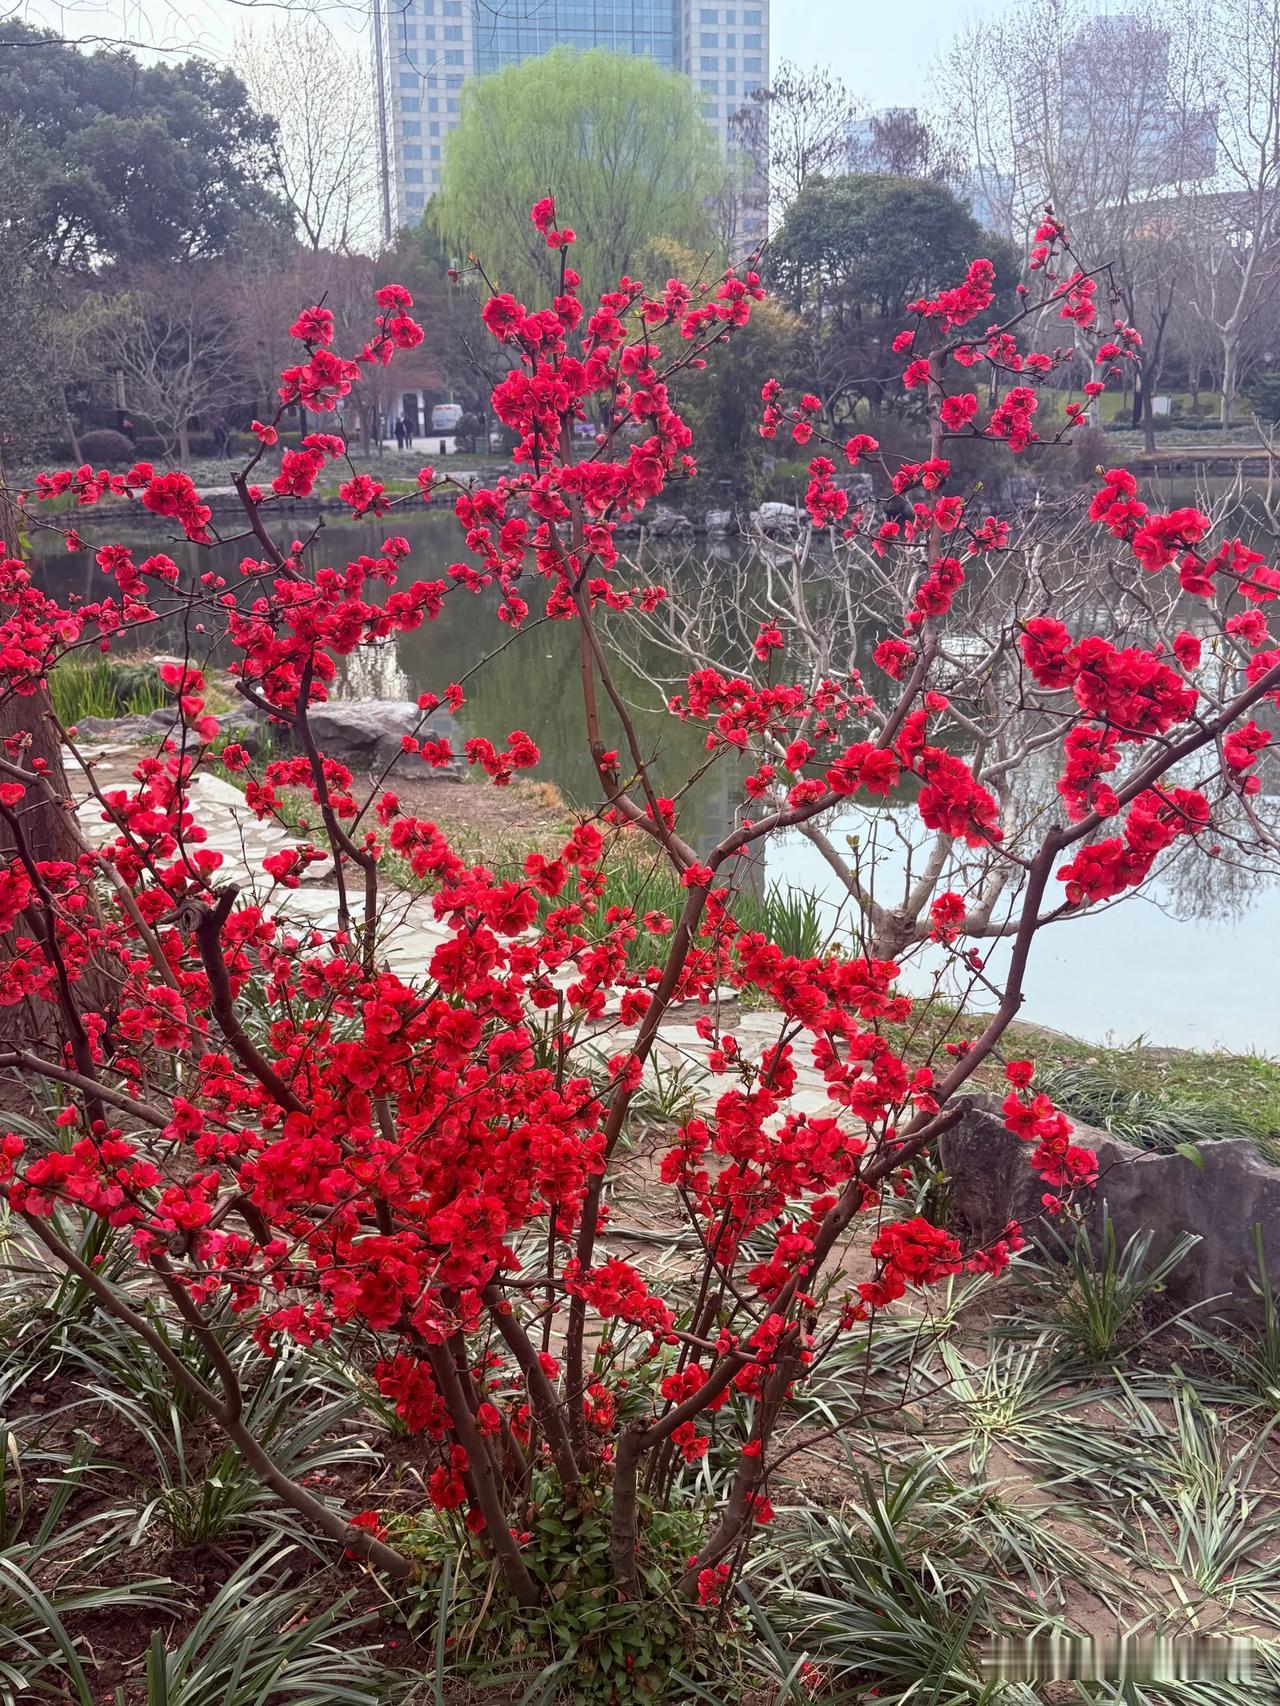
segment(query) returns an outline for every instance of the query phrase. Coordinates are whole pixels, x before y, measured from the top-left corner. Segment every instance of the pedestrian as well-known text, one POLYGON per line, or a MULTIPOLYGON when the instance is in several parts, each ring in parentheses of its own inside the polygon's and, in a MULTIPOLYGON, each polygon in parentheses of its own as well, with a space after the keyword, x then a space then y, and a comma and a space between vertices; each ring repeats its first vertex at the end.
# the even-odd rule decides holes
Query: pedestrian
POLYGON ((413 448, 414 430, 414 419, 411 415, 404 418, 404 430, 405 448, 411 452, 413 448))
POLYGON ((398 450, 403 451, 405 447, 405 435, 404 422, 401 417, 397 416, 394 427, 394 434, 396 441, 398 450))

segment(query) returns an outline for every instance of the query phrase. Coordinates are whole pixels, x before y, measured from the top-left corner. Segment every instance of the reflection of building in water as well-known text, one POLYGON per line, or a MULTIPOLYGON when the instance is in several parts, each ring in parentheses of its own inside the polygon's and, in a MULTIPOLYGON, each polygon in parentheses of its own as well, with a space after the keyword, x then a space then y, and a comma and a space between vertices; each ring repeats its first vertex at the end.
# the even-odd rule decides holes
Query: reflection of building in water
POLYGON ((338 660, 337 696, 350 699, 365 698, 402 700, 415 698, 421 689, 415 687, 401 666, 395 641, 360 647, 349 655, 338 660))
POLYGON ((737 814, 742 799, 741 774, 737 767, 730 767, 722 758, 713 768, 708 777, 710 785, 699 796, 697 835, 700 850, 710 847, 731 833, 739 821, 737 814))

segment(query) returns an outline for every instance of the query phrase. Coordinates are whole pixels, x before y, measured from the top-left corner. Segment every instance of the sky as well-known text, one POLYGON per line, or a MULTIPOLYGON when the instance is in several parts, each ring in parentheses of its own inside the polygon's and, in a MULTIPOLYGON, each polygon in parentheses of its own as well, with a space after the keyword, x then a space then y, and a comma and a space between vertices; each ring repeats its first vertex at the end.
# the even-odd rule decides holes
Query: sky
MULTIPOLYGON (((803 67, 826 66, 872 108, 926 104, 930 67, 940 47, 969 19, 1001 10, 1011 0, 915 0, 901 12, 883 0, 773 0, 771 26, 773 62, 786 57, 803 67)), ((0 0, 0 20, 14 15, 54 27, 73 40, 103 36, 180 56, 197 50, 223 60, 237 32, 249 21, 271 21, 291 5, 303 4, 323 17, 341 40, 367 33, 368 6, 341 0, 62 0, 0 0)))
POLYGON ((771 39, 773 64, 784 57, 803 67, 825 66, 871 108, 928 105, 929 71, 939 51, 969 21, 1003 11, 1010 0, 910 0, 901 12, 886 0, 772 0, 771 39))

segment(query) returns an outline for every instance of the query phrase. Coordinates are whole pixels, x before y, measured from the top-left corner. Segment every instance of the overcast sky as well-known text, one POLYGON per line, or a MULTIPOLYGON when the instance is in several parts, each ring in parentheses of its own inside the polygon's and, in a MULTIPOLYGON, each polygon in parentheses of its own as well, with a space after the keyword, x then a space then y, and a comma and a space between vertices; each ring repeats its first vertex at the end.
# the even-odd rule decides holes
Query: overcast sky
MULTIPOLYGON (((1002 8, 1009 0, 912 0, 900 10, 882 0, 775 0, 772 12, 772 59, 789 58, 804 67, 826 65, 872 107, 925 104, 929 68, 938 50, 966 19, 1002 8)), ((297 0, 89 0, 0 0, 0 17, 13 10, 33 21, 50 24, 72 39, 101 35, 183 53, 198 50, 223 58, 236 31, 249 19, 268 21, 297 0)), ((367 31, 368 6, 335 0, 301 0, 325 18, 341 37, 367 31)))
POLYGON ((884 0, 776 0, 771 12, 772 61, 787 58, 804 67, 825 65, 873 108, 928 105, 928 73, 938 51, 968 20, 1001 11, 1009 0, 910 0, 900 9, 884 0))

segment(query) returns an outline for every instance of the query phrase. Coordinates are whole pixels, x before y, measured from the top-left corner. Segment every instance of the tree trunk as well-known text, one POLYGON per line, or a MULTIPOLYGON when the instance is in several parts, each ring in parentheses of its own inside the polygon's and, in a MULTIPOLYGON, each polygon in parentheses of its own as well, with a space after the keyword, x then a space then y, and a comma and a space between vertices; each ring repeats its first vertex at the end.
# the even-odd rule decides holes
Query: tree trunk
POLYGON ((186 468, 190 461, 189 434, 188 422, 184 419, 178 425, 178 450, 179 460, 183 468, 186 468))
MULTIPOLYGON (((22 833, 33 860, 77 862, 84 850, 71 807, 71 797, 48 689, 42 685, 33 696, 0 696, 0 753, 10 754, 3 742, 17 736, 23 743, 12 758, 28 770, 35 759, 43 760, 54 798, 42 797, 34 787, 23 804, 22 833)), ((58 1010, 51 1002, 26 1000, 16 1005, 0 1006, 0 1046, 58 1050, 66 1038, 58 1010)), ((90 965, 75 986, 82 1009, 110 1010, 113 984, 105 970, 90 965)), ((19 525, 0 466, 0 536, 14 552, 18 549, 19 525)), ((39 937, 42 920, 28 912, 19 915, 14 934, 0 935, 0 972, 11 953, 15 935, 39 937)), ((17 1112, 31 1111, 31 1098, 24 1087, 12 1082, 0 1084, 0 1109, 17 1112)), ((8 826, 0 822, 0 866, 8 867, 18 849, 8 826)))
POLYGON ((1234 424, 1234 407, 1239 378, 1239 333, 1226 333, 1222 339, 1223 358, 1222 393, 1220 419, 1223 427, 1228 428, 1234 424))
POLYGON ((80 465, 82 458, 78 435, 64 389, 63 395, 64 403, 64 421, 73 462, 80 465))

